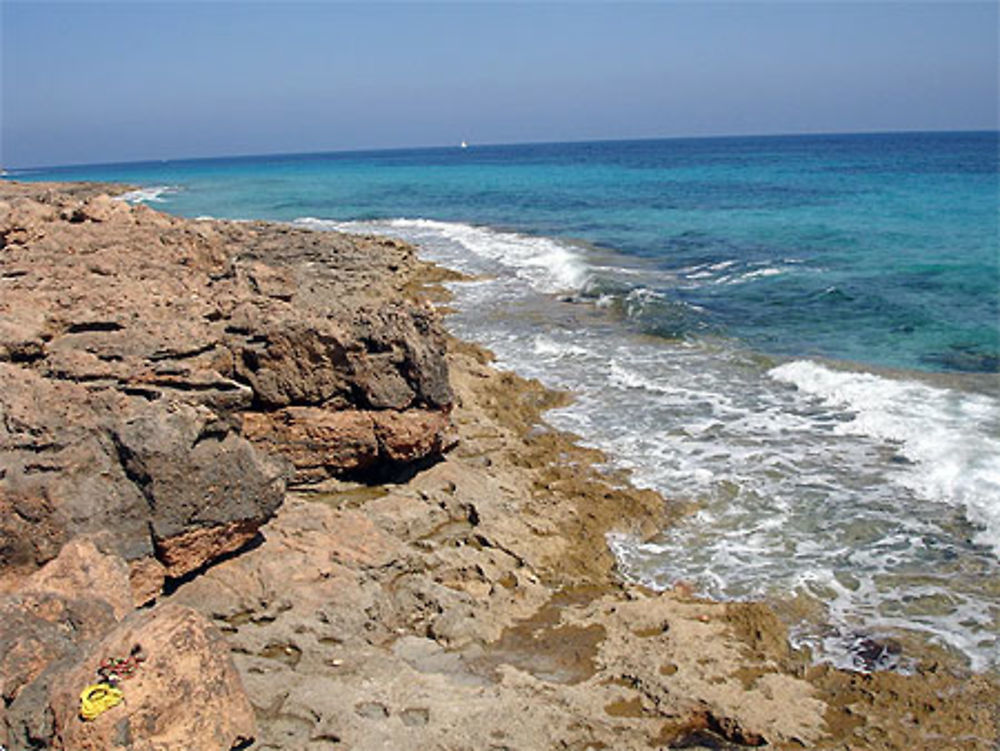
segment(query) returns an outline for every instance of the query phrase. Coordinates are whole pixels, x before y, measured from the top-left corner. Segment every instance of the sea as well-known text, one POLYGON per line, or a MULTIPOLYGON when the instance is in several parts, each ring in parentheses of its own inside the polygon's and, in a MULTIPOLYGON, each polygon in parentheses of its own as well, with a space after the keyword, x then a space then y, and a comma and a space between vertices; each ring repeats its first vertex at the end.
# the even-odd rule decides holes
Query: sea
POLYGON ((787 620, 794 643, 810 649, 814 659, 849 668, 910 670, 927 650, 975 670, 1000 670, 1000 268, 997 131, 714 138, 501 145, 185 160, 10 171, 8 180, 119 180, 139 187, 126 198, 186 217, 276 220, 314 229, 392 235, 417 244, 423 257, 466 273, 473 280, 454 284, 448 328, 493 350, 500 366, 576 395, 572 405, 547 413, 548 422, 606 453, 608 470, 629 470, 633 484, 655 489, 684 511, 679 521, 647 540, 619 533, 608 537, 625 577, 662 590, 682 581, 714 599, 768 601, 787 620))

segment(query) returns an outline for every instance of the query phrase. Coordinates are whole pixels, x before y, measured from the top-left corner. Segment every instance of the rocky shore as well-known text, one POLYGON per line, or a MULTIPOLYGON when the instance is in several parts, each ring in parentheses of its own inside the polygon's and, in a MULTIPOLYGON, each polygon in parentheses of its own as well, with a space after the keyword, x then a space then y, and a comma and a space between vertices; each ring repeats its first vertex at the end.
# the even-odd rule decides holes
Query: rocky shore
POLYGON ((602 457, 545 425, 543 411, 568 398, 490 366, 490 353, 447 336, 435 306, 449 273, 419 261, 415 249, 395 240, 313 232, 272 224, 182 220, 111 198, 115 186, 0 183, 0 694, 0 742, 6 749, 647 749, 651 748, 996 749, 999 690, 994 680, 927 657, 912 675, 851 673, 820 666, 789 647, 782 622, 762 603, 714 603, 693 597, 683 584, 660 594, 620 581, 604 538, 610 530, 650 532, 686 509, 596 468, 602 457), (122 700, 81 719, 81 691, 107 680, 122 700))

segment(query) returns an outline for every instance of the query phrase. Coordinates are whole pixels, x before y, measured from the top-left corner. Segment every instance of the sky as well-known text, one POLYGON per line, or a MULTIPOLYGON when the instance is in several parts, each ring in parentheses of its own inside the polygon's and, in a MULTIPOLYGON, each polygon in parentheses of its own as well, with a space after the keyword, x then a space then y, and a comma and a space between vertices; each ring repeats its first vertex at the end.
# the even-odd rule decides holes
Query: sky
POLYGON ((141 0, 111 3, 0 0, 0 162, 4 168, 250 154, 288 153, 483 143, 538 142, 745 134, 996 129, 998 121, 998 10, 995 2, 758 2, 532 3, 148 2, 141 0))

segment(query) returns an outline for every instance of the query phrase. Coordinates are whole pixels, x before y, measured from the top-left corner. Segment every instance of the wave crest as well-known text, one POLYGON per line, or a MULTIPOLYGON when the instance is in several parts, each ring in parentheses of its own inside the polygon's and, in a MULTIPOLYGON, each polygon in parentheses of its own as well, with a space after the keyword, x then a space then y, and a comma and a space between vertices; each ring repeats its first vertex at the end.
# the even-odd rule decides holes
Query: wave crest
POLYGON ((820 400, 827 405, 849 410, 849 417, 832 428, 836 433, 868 436, 891 444, 899 455, 909 461, 894 478, 915 493, 933 500, 964 507, 969 521, 982 528, 975 541, 991 548, 1000 556, 1000 438, 1000 404, 990 396, 957 392, 912 381, 895 380, 872 374, 833 370, 811 361, 793 361, 771 369, 770 376, 820 400))
POLYGON ((176 186, 162 185, 131 190, 116 197, 119 199, 131 203, 161 203, 165 201, 164 197, 179 192, 180 188, 176 186))
POLYGON ((531 285, 536 291, 554 293, 576 292, 584 286, 590 271, 580 252, 572 246, 553 238, 534 236, 459 223, 424 219, 409 219, 401 218, 379 221, 360 221, 340 222, 304 217, 294 221, 300 226, 354 233, 374 233, 393 234, 427 246, 429 241, 447 242, 459 246, 462 250, 488 262, 500 265, 531 285))

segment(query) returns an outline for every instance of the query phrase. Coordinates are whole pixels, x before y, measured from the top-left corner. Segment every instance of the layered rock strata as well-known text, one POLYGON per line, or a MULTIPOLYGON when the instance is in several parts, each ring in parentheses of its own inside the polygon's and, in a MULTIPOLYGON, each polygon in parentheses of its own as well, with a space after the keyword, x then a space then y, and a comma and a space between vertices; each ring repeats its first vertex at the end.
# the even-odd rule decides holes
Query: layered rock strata
POLYGON ((450 443, 450 392, 441 331, 434 311, 403 293, 418 262, 411 248, 387 239, 355 239, 264 224, 181 220, 109 197, 110 185, 0 185, 0 589, 1 745, 7 748, 229 748, 249 745, 256 734, 253 714, 221 633, 196 612, 167 602, 162 590, 247 547, 284 501, 286 487, 347 476, 390 475, 439 455, 450 443), (86 722, 80 716, 80 689, 92 681, 102 660, 140 645, 149 658, 125 691, 125 705, 86 722), (160 598, 153 610, 134 608, 160 598))
POLYGON ((80 534, 99 533, 103 548, 129 562, 137 602, 155 597, 165 579, 177 579, 248 543, 281 503, 286 485, 390 469, 439 454, 447 444, 451 398, 440 330, 431 309, 404 299, 400 292, 417 261, 411 248, 390 240, 356 239, 257 223, 190 222, 110 198, 99 187, 0 184, 0 574, 9 584, 55 556, 64 544, 80 534))

